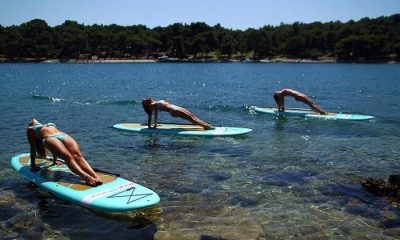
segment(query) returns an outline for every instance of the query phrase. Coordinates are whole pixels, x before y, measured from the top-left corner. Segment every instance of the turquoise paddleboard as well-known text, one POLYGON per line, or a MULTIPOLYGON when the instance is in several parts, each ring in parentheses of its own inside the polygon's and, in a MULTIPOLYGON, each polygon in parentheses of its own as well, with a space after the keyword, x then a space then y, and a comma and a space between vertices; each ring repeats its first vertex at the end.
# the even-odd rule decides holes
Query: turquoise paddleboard
POLYGON ((112 174, 98 171, 98 174, 104 183, 95 187, 90 187, 83 182, 80 177, 72 173, 65 164, 59 165, 54 165, 52 160, 48 157, 47 159, 36 159, 36 163, 41 169, 37 172, 30 171, 30 155, 27 153, 15 156, 11 160, 11 165, 17 172, 40 187, 68 201, 91 209, 108 212, 119 212, 145 208, 158 204, 160 200, 159 196, 151 190, 138 184, 112 174))
POLYGON ((157 124, 157 128, 148 128, 147 124, 131 123, 122 123, 113 125, 113 128, 128 131, 146 134, 163 134, 185 136, 194 136, 215 137, 219 137, 234 136, 246 134, 251 132, 252 130, 247 128, 225 127, 217 127, 213 129, 209 130, 204 130, 203 127, 197 125, 187 124, 163 123, 157 124))
POLYGON ((255 112, 263 114, 267 114, 281 116, 300 116, 308 118, 320 119, 333 120, 344 120, 357 121, 370 120, 374 118, 374 116, 363 115, 355 114, 333 113, 329 113, 325 115, 321 115, 310 109, 294 108, 288 108, 283 112, 278 111, 278 109, 274 107, 254 107, 255 112))

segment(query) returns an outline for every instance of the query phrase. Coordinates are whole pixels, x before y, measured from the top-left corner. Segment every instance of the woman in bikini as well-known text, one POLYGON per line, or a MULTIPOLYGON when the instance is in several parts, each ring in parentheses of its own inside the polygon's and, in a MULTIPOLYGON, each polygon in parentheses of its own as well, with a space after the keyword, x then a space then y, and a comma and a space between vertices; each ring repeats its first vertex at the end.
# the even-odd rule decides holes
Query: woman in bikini
POLYGON ((284 99, 286 96, 290 96, 294 98, 297 101, 303 102, 309 106, 315 111, 323 115, 327 114, 327 112, 314 103, 311 99, 304 94, 300 92, 290 89, 286 88, 279 91, 276 91, 273 96, 276 103, 278 107, 278 111, 284 111, 284 99))
POLYGON ((154 128, 157 128, 158 115, 158 111, 164 111, 169 113, 174 117, 179 117, 187 120, 193 123, 194 124, 202 126, 206 130, 214 128, 209 124, 201 120, 184 108, 174 105, 164 100, 156 101, 149 97, 148 97, 144 99, 143 98, 142 103, 143 107, 148 116, 148 127, 151 128, 151 119, 154 112, 154 128))
POLYGON ((41 124, 36 119, 32 119, 27 128, 27 136, 30 147, 31 171, 38 171, 39 169, 36 165, 35 160, 36 156, 36 152, 42 157, 46 157, 46 152, 45 148, 49 149, 53 155, 55 163, 57 163, 57 156, 63 159, 72 172, 78 175, 90 186, 102 185, 102 181, 100 178, 91 167, 84 157, 77 142, 69 135, 57 129, 56 125, 53 123, 41 124))

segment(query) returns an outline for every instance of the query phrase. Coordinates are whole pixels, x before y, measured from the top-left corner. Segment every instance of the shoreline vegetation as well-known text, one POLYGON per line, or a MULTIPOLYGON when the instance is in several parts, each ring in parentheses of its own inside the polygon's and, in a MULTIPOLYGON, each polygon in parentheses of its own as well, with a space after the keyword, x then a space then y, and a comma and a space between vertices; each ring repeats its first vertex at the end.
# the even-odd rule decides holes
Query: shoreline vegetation
POLYGON ((271 63, 269 64, 278 63, 303 64, 315 64, 317 63, 322 64, 345 63, 349 63, 392 64, 396 64, 400 63, 400 62, 394 60, 386 61, 359 61, 355 62, 349 61, 339 61, 335 58, 329 58, 314 60, 316 59, 290 58, 276 58, 255 60, 246 58, 247 59, 183 59, 173 58, 163 57, 165 58, 153 59, 70 59, 66 60, 62 59, 32 59, 30 58, 13 60, 7 59, 0 59, 0 64, 9 63, 32 63, 55 64, 59 63, 80 64, 104 64, 123 63, 127 64, 160 63, 257 63, 262 64, 271 63))
POLYGON ((400 13, 388 17, 384 16, 373 19, 363 18, 358 21, 351 20, 345 23, 339 21, 323 23, 319 22, 286 24, 282 23, 278 26, 266 25, 258 29, 236 30, 224 28, 220 24, 210 26, 203 22, 197 22, 189 24, 175 23, 165 27, 156 27, 151 29, 143 25, 121 26, 115 24, 107 25, 85 25, 69 19, 59 26, 51 27, 43 20, 35 19, 17 26, 4 27, 0 24, 0 63, 28 62, 51 63, 144 63, 152 62, 169 63, 228 63, 233 62, 256 63, 400 63, 400 13))
MULTIPOLYGON (((78 64, 87 63, 91 64, 98 63, 106 64, 109 63, 338 63, 337 59, 328 58, 330 59, 323 59, 319 60, 307 59, 280 58, 264 59, 259 60, 245 59, 182 59, 165 57, 163 57, 156 59, 71 59, 67 60, 53 59, 28 59, 30 58, 14 60, 6 59, 0 59, 0 63, 54 63, 80 63, 78 64)), ((389 63, 395 63, 394 61, 389 63)))

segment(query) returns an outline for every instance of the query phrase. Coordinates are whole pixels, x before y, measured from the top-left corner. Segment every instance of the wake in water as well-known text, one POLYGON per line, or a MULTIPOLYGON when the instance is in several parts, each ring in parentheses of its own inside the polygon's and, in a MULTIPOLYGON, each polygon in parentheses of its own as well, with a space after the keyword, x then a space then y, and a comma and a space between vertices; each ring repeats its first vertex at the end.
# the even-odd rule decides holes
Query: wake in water
POLYGON ((133 100, 109 99, 105 99, 101 100, 97 100, 94 102, 95 104, 110 105, 135 105, 139 103, 140 101, 133 100))
POLYGON ((61 102, 72 103, 80 105, 88 105, 92 104, 105 105, 135 105, 139 103, 140 101, 133 100, 115 99, 109 99, 93 100, 89 100, 84 102, 78 101, 68 100, 63 98, 51 96, 36 95, 32 95, 32 99, 41 100, 47 100, 53 103, 59 103, 61 102))
POLYGON ((65 102, 68 100, 64 100, 66 99, 50 96, 34 95, 32 97, 33 99, 44 100, 48 100, 52 102, 65 102))

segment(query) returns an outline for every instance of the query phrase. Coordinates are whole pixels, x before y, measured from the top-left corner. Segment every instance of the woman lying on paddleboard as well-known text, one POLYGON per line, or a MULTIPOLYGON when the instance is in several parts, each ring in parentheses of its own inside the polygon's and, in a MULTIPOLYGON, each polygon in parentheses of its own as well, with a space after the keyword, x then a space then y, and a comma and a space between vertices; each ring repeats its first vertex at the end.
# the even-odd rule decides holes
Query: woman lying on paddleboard
POLYGON ((296 101, 299 101, 304 103, 308 105, 315 111, 323 115, 327 114, 327 112, 322 109, 318 106, 308 97, 304 94, 300 92, 290 89, 286 88, 279 91, 276 91, 273 96, 276 103, 278 107, 278 111, 284 111, 284 98, 285 96, 289 96, 294 97, 296 101))
POLYGON ((209 124, 201 120, 184 108, 174 105, 164 100, 156 101, 149 97, 148 97, 144 99, 143 98, 142 103, 143 107, 148 116, 148 127, 151 128, 151 119, 154 112, 154 128, 157 128, 158 115, 158 111, 163 111, 168 112, 174 117, 179 117, 187 120, 193 123, 194 124, 202 126, 206 130, 214 128, 209 124))
POLYGON ((27 130, 27 136, 30 147, 31 171, 35 171, 39 170, 35 162, 36 152, 40 154, 42 157, 46 157, 46 152, 45 148, 49 149, 53 154, 54 161, 57 163, 57 156, 65 160, 65 162, 72 172, 83 178, 87 185, 92 186, 102 185, 100 177, 96 174, 84 157, 77 142, 69 135, 57 129, 56 125, 53 123, 41 124, 36 119, 32 119, 29 124, 27 130))

